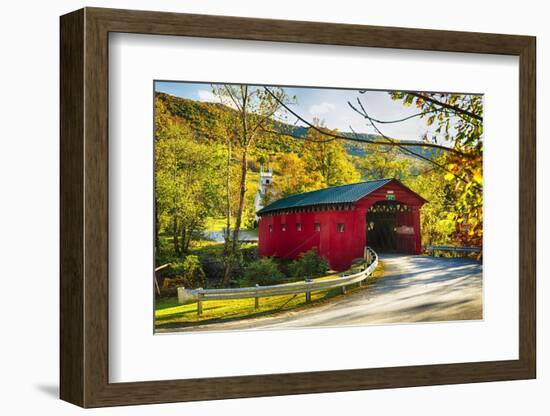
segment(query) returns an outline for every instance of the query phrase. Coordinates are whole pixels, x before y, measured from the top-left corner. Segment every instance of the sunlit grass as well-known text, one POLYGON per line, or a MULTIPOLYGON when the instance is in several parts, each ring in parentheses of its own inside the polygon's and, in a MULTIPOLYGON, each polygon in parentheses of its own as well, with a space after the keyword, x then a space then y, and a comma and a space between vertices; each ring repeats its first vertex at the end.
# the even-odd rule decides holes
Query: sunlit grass
MULTIPOLYGON (((176 327, 182 327, 231 320, 264 316, 291 310, 297 310, 314 307, 333 299, 343 297, 341 287, 330 290, 311 292, 311 303, 305 303, 305 293, 260 298, 258 310, 254 306, 254 298, 246 299, 203 301, 203 315, 197 316, 197 302, 183 305, 178 304, 177 297, 157 299, 155 314, 155 327, 158 329, 176 327)), ((347 288, 347 294, 368 288, 368 285, 360 287, 355 284, 347 288)), ((369 280, 374 279, 382 275, 384 267, 380 264, 369 280)), ((335 277, 335 275, 330 275, 313 280, 327 280, 335 277)))
MULTIPOLYGON (((221 230, 225 228, 226 228, 226 223, 227 219, 225 217, 221 217, 213 218, 215 217, 211 217, 206 220, 204 229, 209 230, 221 230)), ((231 223, 232 224, 236 223, 235 222, 234 218, 232 218, 231 223)))
MULTIPOLYGON (((222 256, 224 248, 224 243, 217 242, 209 240, 196 240, 190 245, 189 254, 201 256, 222 256)), ((257 247, 257 243, 242 243, 239 247, 244 250, 244 249, 248 249, 253 247, 257 247)))

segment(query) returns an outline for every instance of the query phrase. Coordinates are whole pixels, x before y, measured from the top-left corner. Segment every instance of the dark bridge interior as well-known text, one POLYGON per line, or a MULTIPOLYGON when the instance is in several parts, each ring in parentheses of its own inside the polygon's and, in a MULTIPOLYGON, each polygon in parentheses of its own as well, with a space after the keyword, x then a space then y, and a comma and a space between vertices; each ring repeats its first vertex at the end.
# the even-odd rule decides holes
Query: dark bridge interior
POLYGON ((403 252, 404 247, 399 241, 401 237, 398 233, 398 229, 405 221, 410 210, 405 204, 395 201, 381 201, 372 205, 367 212, 366 218, 367 224, 367 244, 376 251, 383 253, 392 253, 403 252))

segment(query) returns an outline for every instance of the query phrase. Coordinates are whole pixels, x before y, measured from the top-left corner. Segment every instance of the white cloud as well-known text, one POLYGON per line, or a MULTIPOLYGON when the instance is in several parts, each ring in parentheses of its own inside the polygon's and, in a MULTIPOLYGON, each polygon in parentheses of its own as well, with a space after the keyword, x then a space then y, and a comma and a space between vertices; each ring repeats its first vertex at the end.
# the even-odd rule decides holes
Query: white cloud
POLYGON ((207 102, 219 102, 219 101, 218 97, 213 94, 210 90, 198 90, 197 93, 200 101, 207 102))
POLYGON ((231 99, 227 97, 221 97, 216 95, 209 90, 198 90, 197 93, 198 97, 198 101, 205 102, 220 103, 228 107, 235 109, 237 108, 231 99))
POLYGON ((323 103, 310 106, 309 111, 310 114, 316 116, 323 114, 326 114, 330 112, 335 110, 336 106, 334 104, 326 102, 323 102, 323 103))

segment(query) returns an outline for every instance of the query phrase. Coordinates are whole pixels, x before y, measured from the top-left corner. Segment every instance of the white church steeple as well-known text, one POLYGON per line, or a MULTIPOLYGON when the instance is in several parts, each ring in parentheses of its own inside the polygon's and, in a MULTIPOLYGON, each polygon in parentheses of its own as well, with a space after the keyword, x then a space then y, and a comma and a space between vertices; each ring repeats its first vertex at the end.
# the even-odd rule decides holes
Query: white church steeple
MULTIPOLYGON (((255 197, 254 204, 255 212, 256 212, 263 208, 263 199, 266 194, 271 186, 273 182, 273 173, 271 168, 268 170, 264 170, 262 166, 260 169, 260 178, 259 185, 257 193, 255 197)), ((255 215, 255 222, 257 223, 258 219, 259 219, 257 215, 255 215)))

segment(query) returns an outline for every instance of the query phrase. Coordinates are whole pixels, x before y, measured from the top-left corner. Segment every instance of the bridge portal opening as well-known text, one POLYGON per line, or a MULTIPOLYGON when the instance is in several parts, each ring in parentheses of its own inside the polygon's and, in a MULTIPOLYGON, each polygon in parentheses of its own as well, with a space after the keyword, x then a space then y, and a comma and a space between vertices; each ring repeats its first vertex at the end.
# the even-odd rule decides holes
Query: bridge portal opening
POLYGON ((367 244, 376 251, 383 253, 416 253, 415 244, 416 231, 413 222, 412 209, 405 204, 398 201, 390 200, 377 202, 367 210, 366 216, 367 244))

